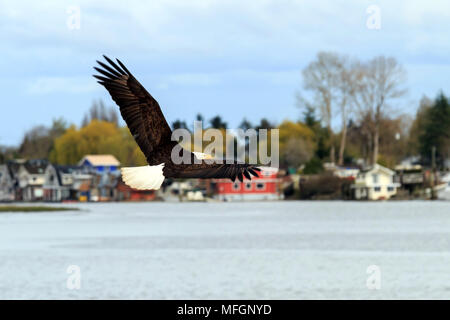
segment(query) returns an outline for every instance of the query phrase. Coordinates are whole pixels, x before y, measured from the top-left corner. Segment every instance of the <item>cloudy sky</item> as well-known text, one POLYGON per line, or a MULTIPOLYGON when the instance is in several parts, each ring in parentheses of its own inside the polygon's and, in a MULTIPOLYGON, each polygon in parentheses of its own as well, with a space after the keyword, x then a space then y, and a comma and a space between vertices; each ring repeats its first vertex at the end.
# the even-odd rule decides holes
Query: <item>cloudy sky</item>
POLYGON ((396 57, 408 72, 408 95, 396 104, 399 111, 413 113, 421 96, 425 94, 433 98, 441 89, 450 95, 450 0, 419 1, 307 0, 229 0, 75 1, 0 1, 0 56, 1 84, 0 144, 12 145, 19 143, 25 130, 36 124, 50 124, 53 118, 61 116, 78 125, 94 99, 102 99, 109 105, 114 104, 103 88, 91 77, 93 64, 103 54, 120 58, 160 103, 169 122, 180 118, 191 122, 199 111, 208 119, 220 113, 233 128, 245 117, 256 123, 262 116, 278 122, 286 118, 296 119, 301 115, 295 103, 295 95, 302 86, 300 72, 314 57, 318 51, 333 51, 364 59, 383 54, 396 57), (367 21, 371 14, 366 11, 373 4, 380 9, 381 29, 368 29, 367 21), (74 16, 79 8, 80 14, 79 29, 74 16))

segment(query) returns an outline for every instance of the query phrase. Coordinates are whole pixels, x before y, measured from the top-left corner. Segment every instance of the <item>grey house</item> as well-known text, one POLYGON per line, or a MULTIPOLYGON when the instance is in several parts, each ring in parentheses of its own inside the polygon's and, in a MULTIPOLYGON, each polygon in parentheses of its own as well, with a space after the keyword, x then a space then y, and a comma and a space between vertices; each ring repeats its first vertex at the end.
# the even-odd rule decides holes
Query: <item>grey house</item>
POLYGON ((45 171, 45 177, 43 186, 44 194, 44 200, 49 201, 56 202, 72 200, 78 200, 78 191, 76 186, 80 176, 90 179, 87 168, 78 166, 69 166, 55 165, 49 164, 45 171))
POLYGON ((19 167, 16 177, 18 185, 20 192, 20 196, 23 201, 39 201, 44 199, 43 185, 45 180, 45 170, 48 165, 48 161, 44 160, 31 160, 24 163, 19 167))
POLYGON ((13 201, 15 200, 15 190, 14 179, 11 175, 11 173, 7 165, 6 164, 4 165, 0 165, 0 202, 13 201))

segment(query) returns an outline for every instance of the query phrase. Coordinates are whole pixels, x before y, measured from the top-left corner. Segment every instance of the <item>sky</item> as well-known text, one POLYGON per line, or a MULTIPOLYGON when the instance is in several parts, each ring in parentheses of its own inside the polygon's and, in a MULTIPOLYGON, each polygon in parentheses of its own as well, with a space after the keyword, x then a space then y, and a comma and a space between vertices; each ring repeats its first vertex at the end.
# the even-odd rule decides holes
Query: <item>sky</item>
POLYGON ((18 145, 25 131, 35 125, 50 125, 54 118, 63 117, 70 123, 78 125, 94 100, 103 99, 107 106, 115 105, 105 90, 92 78, 94 62, 105 54, 113 58, 119 58, 158 101, 169 123, 179 118, 191 124, 198 112, 208 120, 219 113, 231 128, 237 127, 244 117, 254 123, 265 117, 278 124, 285 119, 297 120, 302 112, 296 105, 296 94, 302 91, 301 71, 321 51, 332 51, 364 60, 380 55, 395 57, 406 68, 408 93, 394 105, 397 112, 413 115, 422 96, 435 97, 441 89, 450 95, 450 0, 421 1, 307 0, 229 0, 75 1, 0 1, 0 90, 1 95, 0 130, 0 145, 18 145))

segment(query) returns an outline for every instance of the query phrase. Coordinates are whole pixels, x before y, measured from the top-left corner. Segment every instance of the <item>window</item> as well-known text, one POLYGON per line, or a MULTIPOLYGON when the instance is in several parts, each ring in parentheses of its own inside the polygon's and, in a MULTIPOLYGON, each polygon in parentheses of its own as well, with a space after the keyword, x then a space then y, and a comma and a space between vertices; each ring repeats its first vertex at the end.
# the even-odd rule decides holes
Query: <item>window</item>
POLYGON ((265 184, 263 183, 257 183, 256 186, 256 190, 264 190, 265 188, 265 184))
POLYGON ((238 182, 234 182, 236 183, 233 183, 233 188, 232 186, 233 190, 235 190, 236 191, 240 189, 240 184, 238 182))
POLYGON ((378 182, 378 174, 372 174, 373 182, 375 184, 379 183, 378 182))
POLYGON ((388 193, 389 192, 393 192, 394 191, 394 187, 390 186, 388 187, 387 188, 388 193))
POLYGON ((381 191, 381 187, 377 186, 379 187, 374 187, 374 191, 376 192, 380 192, 381 191))
POLYGON ((252 188, 252 183, 248 182, 245 184, 245 189, 247 190, 251 190, 252 188))

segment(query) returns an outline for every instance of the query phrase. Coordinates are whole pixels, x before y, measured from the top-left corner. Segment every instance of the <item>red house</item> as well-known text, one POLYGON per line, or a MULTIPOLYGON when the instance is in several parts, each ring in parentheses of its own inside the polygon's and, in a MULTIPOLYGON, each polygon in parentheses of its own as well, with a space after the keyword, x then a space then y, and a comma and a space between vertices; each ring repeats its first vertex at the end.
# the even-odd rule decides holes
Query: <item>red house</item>
POLYGON ((116 190, 117 192, 117 199, 115 200, 122 201, 151 201, 155 200, 156 196, 156 192, 153 190, 139 190, 131 188, 123 182, 121 178, 120 178, 117 184, 116 190))
POLYGON ((265 167, 261 167, 262 171, 260 172, 259 177, 252 177, 252 180, 245 179, 241 182, 237 180, 233 182, 229 179, 215 179, 216 187, 215 198, 223 201, 244 200, 278 200, 281 196, 278 188, 279 180, 277 176, 278 172, 278 168, 265 167))

